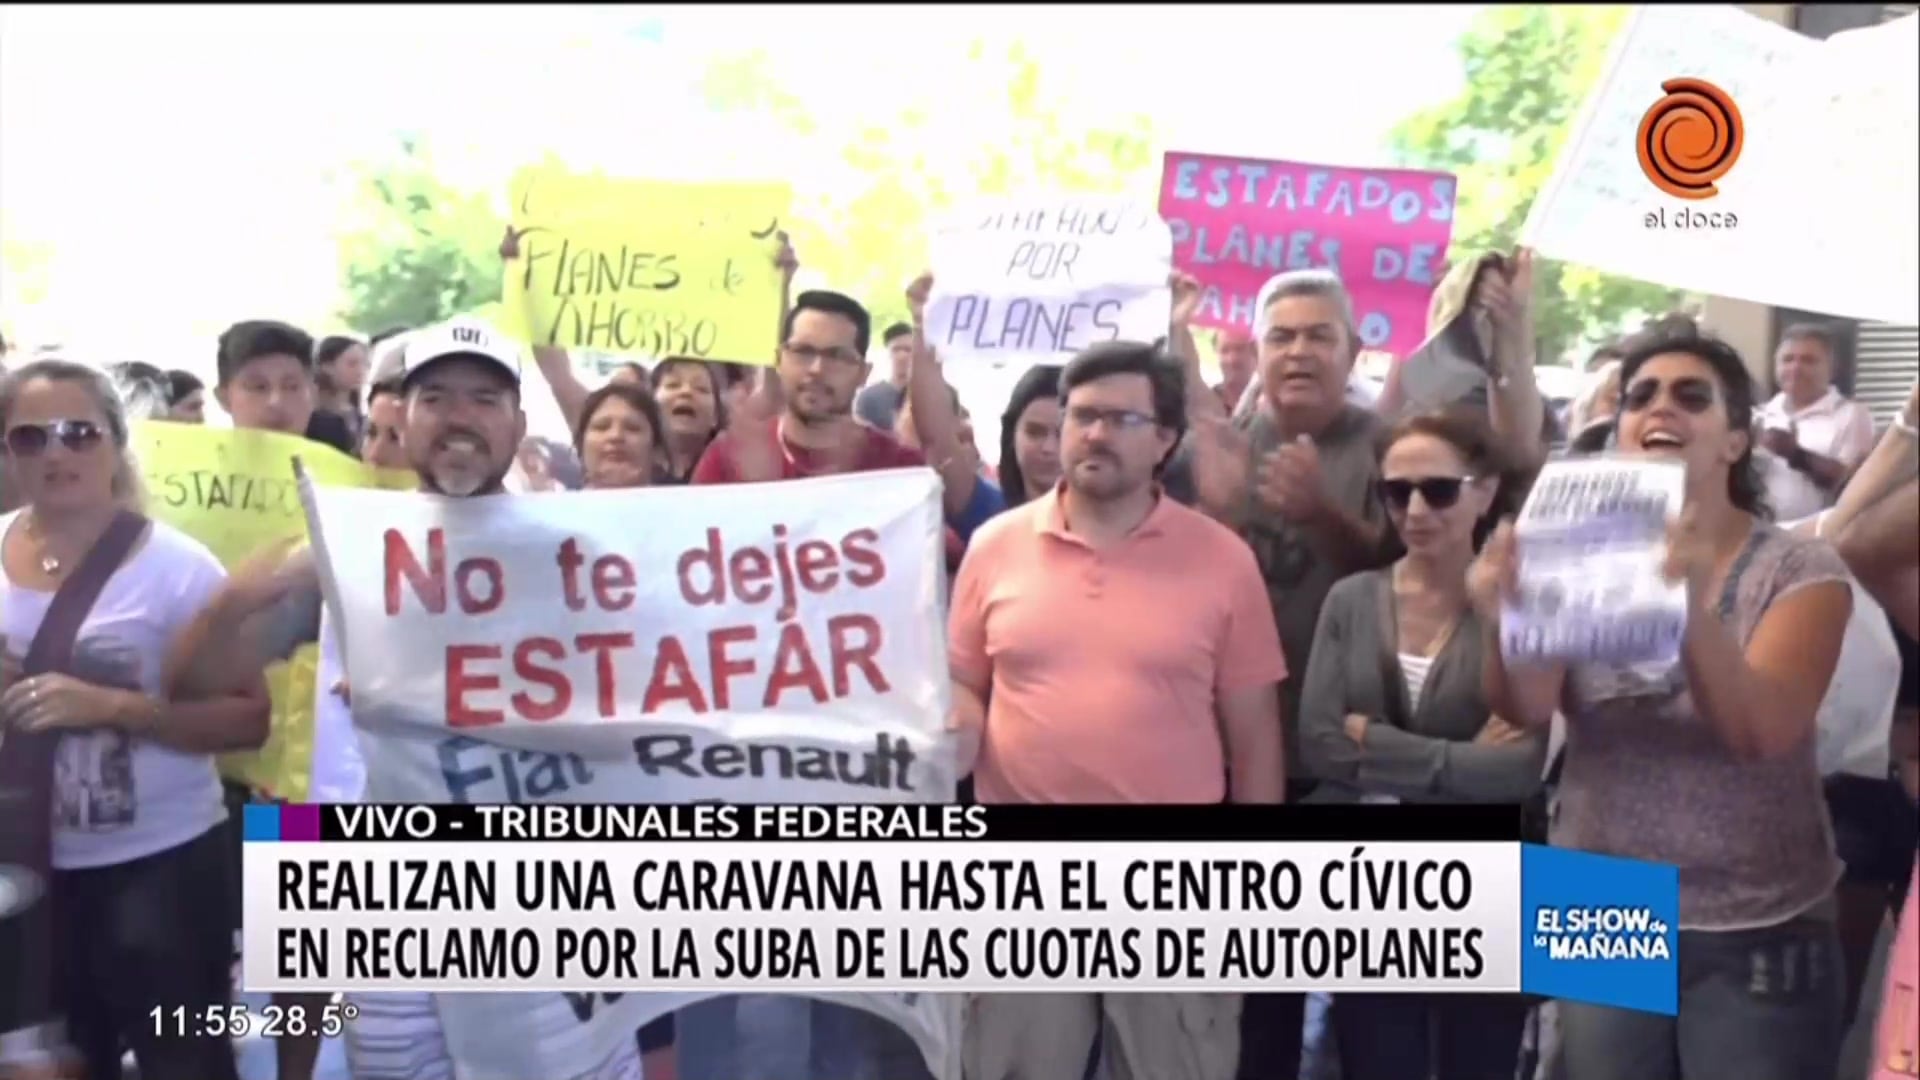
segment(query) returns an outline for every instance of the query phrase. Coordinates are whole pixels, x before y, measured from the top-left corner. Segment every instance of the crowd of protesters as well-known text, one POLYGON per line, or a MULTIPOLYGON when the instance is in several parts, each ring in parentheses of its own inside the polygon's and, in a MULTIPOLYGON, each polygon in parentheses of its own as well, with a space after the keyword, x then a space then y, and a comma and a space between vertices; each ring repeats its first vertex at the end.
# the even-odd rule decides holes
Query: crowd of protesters
MULTIPOLYGON (((220 781, 214 754, 261 745, 270 706, 260 671, 319 635, 320 597, 311 554, 263 557, 226 573, 202 545, 164 524, 146 523, 82 623, 68 668, 21 678, 17 666, 63 580, 141 499, 129 417, 204 423, 209 393, 235 425, 310 439, 417 478, 421 493, 466 499, 530 491, 776 481, 900 467, 932 467, 942 480, 949 563, 950 731, 970 775, 959 797, 994 803, 1427 803, 1500 803, 1531 807, 1551 843, 1677 865, 1682 886, 1677 1017, 1502 996, 1340 993, 1327 1012, 1299 994, 984 995, 968 1005, 964 1052, 968 1080, 1287 1080, 1334 1075, 1350 1080, 1820 1080, 1834 1077, 1882 928, 1900 915, 1915 867, 1915 635, 1920 632, 1920 473, 1915 398, 1884 429, 1834 388, 1834 337, 1819 325, 1782 334, 1770 400, 1736 351, 1681 316, 1660 320, 1603 350, 1595 392, 1575 403, 1560 441, 1534 383, 1531 256, 1475 262, 1455 292, 1481 384, 1445 402, 1357 389, 1354 308, 1338 277, 1320 270, 1278 274, 1261 293, 1250 332, 1215 336, 1222 382, 1208 385, 1193 332, 1199 283, 1177 274, 1165 339, 1093 345, 1063 366, 1028 370, 1007 399, 990 457, 922 332, 930 276, 907 289, 912 321, 884 329, 885 370, 874 380, 869 312, 839 292, 784 293, 771 367, 667 357, 586 386, 561 348, 531 352, 570 429, 570 446, 527 437, 520 347, 478 323, 319 339, 283 322, 242 321, 218 338, 215 384, 134 364, 108 372, 55 358, 14 364, 0 385, 5 446, 0 598, 9 667, 0 712, 8 730, 58 739, 53 848, 58 1006, 89 1080, 116 1080, 129 1050, 146 1080, 218 1080, 236 1075, 231 1046, 218 1036, 155 1038, 152 1007, 225 1001, 232 993, 234 817, 257 793, 220 781), (1497 630, 1519 561, 1508 518, 1551 454, 1646 454, 1686 465, 1686 507, 1669 537, 1668 575, 1686 586, 1690 614, 1680 662, 1667 670, 1506 666, 1497 630)), ((914 1080, 924 1070, 911 1043, 868 1015, 805 999, 747 996, 705 1002, 648 1026, 590 1075, 698 1080, 914 1080)), ((458 1076, 424 994, 362 995, 346 1040, 356 1078, 418 1080, 458 1076)), ((312 1080, 318 1039, 285 1037, 276 1048, 281 1080, 312 1080)), ((1913 1067, 1890 1016, 1874 1067, 1913 1067)), ((35 1075, 0 1052, 0 1078, 35 1075)))

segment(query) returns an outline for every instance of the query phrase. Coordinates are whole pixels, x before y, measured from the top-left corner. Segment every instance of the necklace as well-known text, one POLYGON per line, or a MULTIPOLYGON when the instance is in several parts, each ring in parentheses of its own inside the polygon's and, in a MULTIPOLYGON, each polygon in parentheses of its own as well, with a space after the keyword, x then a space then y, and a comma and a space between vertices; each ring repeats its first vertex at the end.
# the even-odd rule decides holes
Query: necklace
MULTIPOLYGON (((1450 642, 1462 619, 1463 611, 1458 607, 1438 621, 1425 646, 1417 653, 1430 660, 1436 658, 1450 642)), ((1390 572, 1389 589, 1392 594, 1395 614, 1395 634, 1401 633, 1398 624, 1401 611, 1399 596, 1404 577, 1403 562, 1395 565, 1390 572)))
POLYGON ((65 566, 64 560, 47 550, 45 538, 37 528, 37 520, 31 517, 26 522, 28 535, 40 549, 39 566, 47 577, 58 577, 65 566))

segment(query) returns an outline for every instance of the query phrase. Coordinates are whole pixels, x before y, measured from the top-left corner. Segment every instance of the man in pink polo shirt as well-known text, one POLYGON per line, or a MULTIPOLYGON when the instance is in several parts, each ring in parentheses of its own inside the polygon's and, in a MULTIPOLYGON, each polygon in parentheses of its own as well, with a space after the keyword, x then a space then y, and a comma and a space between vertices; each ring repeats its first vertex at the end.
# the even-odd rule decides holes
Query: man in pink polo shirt
MULTIPOLYGON (((1184 384, 1179 365, 1150 346, 1116 341, 1090 347, 1063 369, 1062 484, 1053 492, 997 517, 975 534, 954 586, 949 633, 956 730, 979 739, 976 794, 985 803, 1278 803, 1285 774, 1277 688, 1287 671, 1262 579, 1249 547, 1227 528, 1161 494, 1156 477, 1184 428, 1184 384)), ((1111 1080, 1232 1080, 1239 1057, 1239 996, 1222 994, 1029 995, 980 996, 969 1018, 966 1051, 969 1080, 1082 1080, 1098 1034, 1111 1080)))

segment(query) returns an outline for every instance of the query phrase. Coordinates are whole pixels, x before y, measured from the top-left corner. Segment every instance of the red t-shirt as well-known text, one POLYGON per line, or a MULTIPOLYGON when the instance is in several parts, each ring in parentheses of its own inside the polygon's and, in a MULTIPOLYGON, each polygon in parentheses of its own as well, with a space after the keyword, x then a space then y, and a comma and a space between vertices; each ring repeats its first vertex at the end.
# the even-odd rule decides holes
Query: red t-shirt
MULTIPOLYGON (((863 439, 849 471, 858 472, 926 466, 925 457, 918 451, 905 445, 890 434, 861 424, 858 431, 863 439)), ((741 482, 736 456, 736 442, 731 431, 718 436, 703 453, 691 476, 693 484, 720 484, 741 482)), ((832 471, 828 455, 793 445, 781 439, 770 427, 763 436, 779 456, 782 471, 780 479, 800 479, 826 474, 832 471)))
MULTIPOLYGON (((863 440, 850 471, 858 472, 926 466, 925 458, 919 451, 902 443, 891 434, 862 424, 860 430, 863 440)), ((736 443, 729 431, 716 438, 699 459, 691 478, 692 484, 721 484, 741 482, 735 455, 736 443)), ((800 479, 828 473, 831 469, 820 453, 786 443, 780 449, 781 479, 800 479)), ((952 528, 947 527, 945 540, 949 569, 957 565, 964 546, 952 528)), ((770 429, 763 436, 771 442, 779 437, 770 429)))

